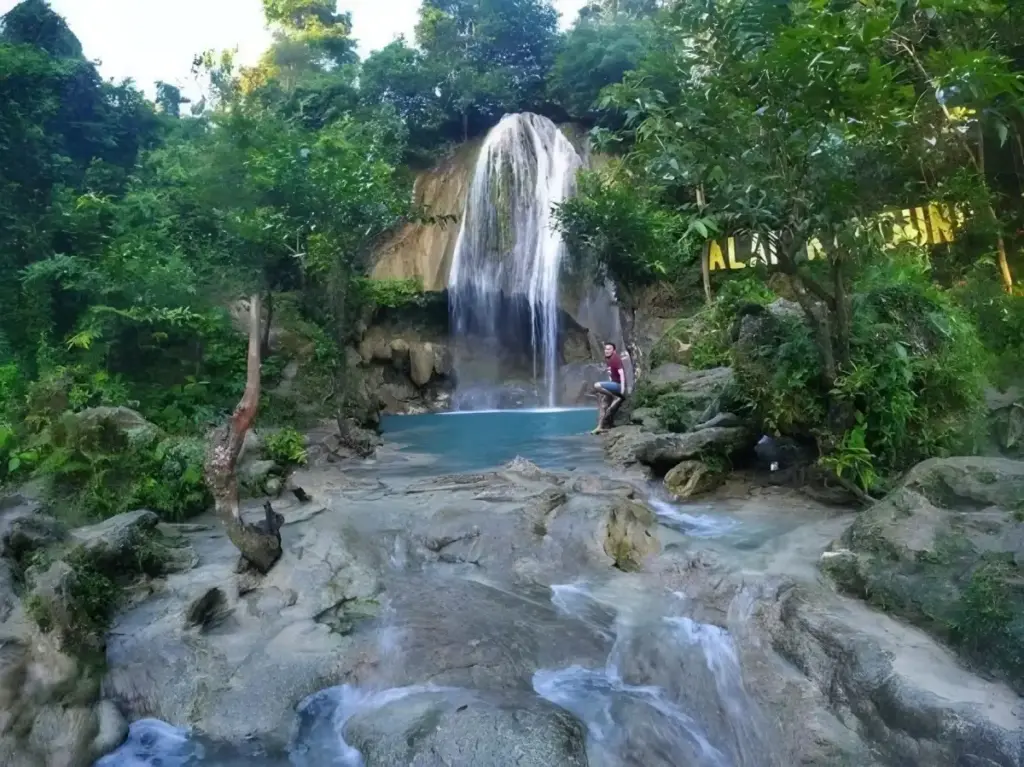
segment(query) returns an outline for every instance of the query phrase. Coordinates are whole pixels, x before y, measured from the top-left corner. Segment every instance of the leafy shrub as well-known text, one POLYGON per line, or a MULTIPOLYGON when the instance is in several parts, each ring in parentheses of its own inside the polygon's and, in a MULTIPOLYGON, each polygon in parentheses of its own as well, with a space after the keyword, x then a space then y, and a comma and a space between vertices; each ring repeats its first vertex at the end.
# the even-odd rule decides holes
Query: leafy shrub
POLYGON ((421 281, 414 279, 382 279, 362 278, 357 284, 359 295, 365 302, 375 307, 395 309, 410 305, 415 305, 423 301, 424 291, 421 281))
POLYGON ((267 435, 264 445, 264 452, 268 459, 273 460, 280 465, 287 467, 305 464, 308 458, 305 443, 305 437, 293 428, 284 428, 267 435))
POLYGON ((986 370, 995 385, 1005 386, 1024 376, 1024 293, 1018 290, 1015 294, 1007 294, 997 282, 979 270, 974 270, 954 292, 958 301, 973 319, 978 330, 980 339, 990 356, 986 370))
POLYGON ((820 354, 806 322, 796 317, 778 317, 770 324, 773 329, 752 354, 734 360, 740 387, 766 428, 776 433, 802 437, 815 436, 826 451, 822 463, 868 488, 879 478, 901 471, 926 458, 968 448, 980 422, 985 353, 971 319, 946 294, 923 277, 893 283, 889 280, 865 281, 852 300, 851 362, 840 374, 831 392, 822 385, 820 354), (848 407, 856 421, 844 434, 830 434, 827 423, 830 404, 848 407))
POLYGON ((149 508, 168 520, 177 521, 200 513, 210 506, 211 498, 203 477, 205 447, 203 441, 195 438, 163 438, 155 428, 136 430, 127 434, 107 422, 83 424, 71 414, 65 414, 37 437, 34 447, 42 458, 34 473, 48 482, 53 495, 61 501, 66 514, 78 521, 108 517, 138 508, 149 508))
POLYGON ((708 369, 730 364, 731 330, 737 314, 744 305, 751 304, 766 305, 777 297, 760 278, 743 276, 725 280, 718 289, 714 301, 691 317, 678 321, 652 349, 652 365, 656 366, 668 362, 685 362, 694 369, 708 369), (682 344, 689 344, 689 354, 685 357, 678 352, 682 344))

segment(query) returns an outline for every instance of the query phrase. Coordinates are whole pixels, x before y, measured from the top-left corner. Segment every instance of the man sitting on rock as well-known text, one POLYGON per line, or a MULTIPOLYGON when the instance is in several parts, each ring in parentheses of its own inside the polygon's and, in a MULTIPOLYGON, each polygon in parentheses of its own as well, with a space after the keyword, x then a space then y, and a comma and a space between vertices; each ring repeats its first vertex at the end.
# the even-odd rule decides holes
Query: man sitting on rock
POLYGON ((610 380, 595 383, 595 389, 598 395, 599 405, 598 424, 592 433, 598 434, 607 430, 613 422, 615 414, 621 405, 627 393, 622 360, 613 342, 606 342, 604 346, 604 354, 607 365, 607 370, 610 380))

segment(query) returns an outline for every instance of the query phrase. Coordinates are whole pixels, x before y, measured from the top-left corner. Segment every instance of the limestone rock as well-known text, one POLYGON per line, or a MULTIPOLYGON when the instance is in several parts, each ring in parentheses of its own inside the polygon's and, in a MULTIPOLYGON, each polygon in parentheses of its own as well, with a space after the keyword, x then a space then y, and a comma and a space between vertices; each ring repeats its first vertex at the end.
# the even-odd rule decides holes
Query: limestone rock
POLYGON ((644 505, 630 499, 620 499, 612 507, 608 516, 604 545, 605 553, 614 560, 616 567, 622 570, 630 571, 639 569, 646 558, 660 550, 660 543, 650 530, 657 523, 654 513, 644 505))
POLYGON ((569 713, 529 693, 472 693, 467 691, 415 693, 390 702, 380 708, 357 714, 347 722, 343 730, 346 741, 362 752, 367 764, 383 767, 428 767, 441 764, 463 764, 475 767, 584 767, 588 764, 583 729, 569 713))
POLYGON ((449 348, 443 344, 433 344, 434 354, 434 371, 438 376, 447 377, 451 376, 453 368, 451 352, 449 348))
POLYGON ((839 554, 824 558, 820 565, 848 592, 871 600, 953 644, 970 661, 1003 677, 1020 692, 1024 690, 1024 666, 1018 649, 1024 645, 1024 590, 1024 534, 1019 516, 1024 497, 1024 463, 1000 458, 961 457, 929 460, 914 467, 899 486, 879 502, 861 513, 835 546, 839 554))
POLYGON ((389 346, 390 350, 390 358, 393 364, 397 366, 402 366, 408 360, 410 352, 410 344, 405 340, 401 338, 396 338, 390 342, 389 346))
POLYGON ((253 496, 260 495, 266 491, 266 484, 272 475, 280 471, 275 461, 267 459, 261 459, 243 462, 238 468, 238 476, 240 487, 244 495, 253 496))
POLYGON ((72 533, 72 538, 81 555, 85 556, 98 569, 109 572, 130 571, 137 568, 138 551, 155 535, 159 517, 152 511, 141 509, 117 515, 97 524, 76 529, 72 533))
POLYGON ((670 433, 650 433, 641 431, 638 427, 625 427, 613 433, 608 445, 608 453, 613 460, 627 465, 638 463, 651 468, 657 473, 665 473, 683 461, 700 458, 703 454, 710 453, 726 456, 751 447, 754 441, 749 430, 743 427, 712 427, 682 434, 670 433))
POLYGON ((694 460, 688 460, 682 462, 669 471, 664 480, 665 488, 678 499, 683 499, 709 492, 719 486, 724 480, 724 473, 710 468, 706 462, 694 460))
POLYGON ((63 540, 67 534, 62 523, 43 511, 39 504, 28 500, 18 494, 0 499, 0 556, 5 556, 18 563, 24 563, 32 553, 63 540))
POLYGON ((433 374, 435 365, 435 352, 431 343, 417 343, 410 346, 409 352, 410 368, 410 377, 415 385, 422 387, 429 383, 433 374))
POLYGON ((646 382, 657 389, 671 388, 680 384, 686 381, 693 376, 693 371, 685 365, 674 363, 667 363, 659 366, 651 371, 646 382))
POLYGON ((656 432, 661 430, 661 425, 658 419, 658 412, 656 408, 645 407, 633 410, 630 415, 630 419, 632 423, 639 425, 646 431, 656 432))
POLYGON ((87 408, 77 413, 65 413, 60 420, 59 427, 55 433, 55 442, 77 449, 88 450, 102 450, 106 452, 116 452, 131 444, 144 444, 158 439, 162 434, 159 428, 145 419, 141 414, 127 407, 104 407, 87 408))

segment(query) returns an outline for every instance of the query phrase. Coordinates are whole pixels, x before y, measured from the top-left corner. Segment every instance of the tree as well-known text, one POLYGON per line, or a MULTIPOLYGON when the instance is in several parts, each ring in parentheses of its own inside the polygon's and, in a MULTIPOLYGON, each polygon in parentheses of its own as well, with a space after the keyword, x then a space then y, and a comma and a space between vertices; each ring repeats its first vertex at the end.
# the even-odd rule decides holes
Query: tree
POLYGON ((223 523, 229 538, 239 551, 244 559, 261 573, 268 573, 282 553, 280 532, 284 517, 274 512, 269 501, 265 506, 266 517, 262 525, 248 524, 242 517, 239 497, 236 467, 247 434, 257 415, 260 396, 260 380, 261 312, 259 294, 250 296, 250 314, 246 384, 243 396, 227 423, 218 429, 213 436, 207 458, 205 476, 214 498, 216 512, 223 523))
POLYGON ((604 87, 621 82, 626 73, 633 70, 649 50, 655 31, 654 23, 648 19, 615 19, 610 21, 599 15, 582 17, 565 35, 548 77, 548 92, 551 99, 565 109, 569 116, 578 119, 593 119, 598 115, 597 105, 599 94, 604 87))

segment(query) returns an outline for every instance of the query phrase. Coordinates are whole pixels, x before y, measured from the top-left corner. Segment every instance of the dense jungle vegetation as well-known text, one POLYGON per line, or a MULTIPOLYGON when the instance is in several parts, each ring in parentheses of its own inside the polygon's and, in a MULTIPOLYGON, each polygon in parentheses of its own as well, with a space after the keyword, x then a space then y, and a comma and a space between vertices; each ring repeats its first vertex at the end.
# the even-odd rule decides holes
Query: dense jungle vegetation
POLYGON ((755 232, 774 244, 780 268, 712 276, 714 299, 672 332, 692 337, 690 365, 734 364, 749 408, 771 429, 816 440, 827 464, 868 488, 923 457, 976 447, 985 383, 1010 384, 1024 362, 1024 310, 1018 281, 1024 232, 1024 78, 1024 9, 1009 0, 681 0, 603 0, 585 8, 565 32, 548 0, 423 0, 414 41, 399 40, 359 61, 349 17, 328 0, 262 0, 275 41, 256 66, 240 67, 229 53, 205 52, 193 64, 209 89, 195 104, 164 82, 151 103, 132 82, 105 82, 67 24, 42 0, 24 0, 4 17, 0 29, 0 482, 42 481, 71 513, 95 518, 143 505, 178 520, 210 504, 202 476, 203 435, 235 405, 245 384, 244 313, 237 298, 256 291, 290 330, 264 339, 262 423, 296 427, 314 416, 360 407, 344 373, 369 308, 409 295, 408 288, 367 281, 368 257, 379 238, 406 220, 444 226, 451 211, 417 210, 411 203, 412 176, 459 142, 485 133, 504 113, 527 110, 586 125, 609 161, 580 177, 581 194, 556 212, 577 268, 612 276, 635 304, 656 284, 680 304, 702 304, 701 253, 707 238, 725 232, 755 232), (945 201, 969 212, 954 244, 926 251, 906 245, 890 250, 867 221, 887 208, 945 201), (734 315, 780 296, 797 301, 803 314, 784 318, 757 352, 738 359, 729 334, 734 315), (118 436, 95 431, 86 416, 98 406, 129 407, 145 418, 118 436), (804 261, 799 248, 812 236, 833 244, 824 259, 804 261), (308 391, 284 396, 291 362, 301 362, 308 391))

